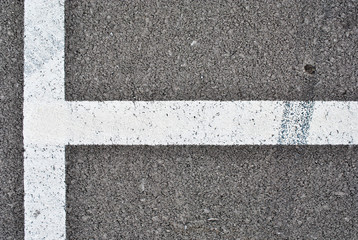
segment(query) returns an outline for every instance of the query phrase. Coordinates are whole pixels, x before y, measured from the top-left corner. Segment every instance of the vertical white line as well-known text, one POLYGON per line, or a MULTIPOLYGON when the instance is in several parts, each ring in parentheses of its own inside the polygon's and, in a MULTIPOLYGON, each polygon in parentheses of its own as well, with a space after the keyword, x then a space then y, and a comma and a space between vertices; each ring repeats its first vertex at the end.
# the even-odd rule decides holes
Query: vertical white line
POLYGON ((24 33, 24 75, 25 79, 24 88, 24 98, 25 102, 43 102, 64 101, 64 7, 62 2, 58 0, 25 0, 24 33))
POLYGON ((57 240, 66 238, 65 228, 65 159, 64 144, 58 142, 51 145, 46 144, 47 138, 39 140, 40 136, 37 131, 30 127, 31 124, 39 125, 43 124, 43 119, 51 119, 51 123, 44 123, 50 126, 62 125, 61 118, 56 118, 56 107, 65 105, 64 96, 64 0, 25 0, 24 23, 24 116, 24 146, 25 150, 24 157, 24 183, 25 239, 52 239, 57 240), (48 107, 39 111, 33 111, 39 109, 42 105, 48 107))
POLYGON ((25 213, 25 239, 49 239, 58 240, 65 239, 65 186, 64 182, 65 178, 65 146, 41 145, 43 146, 27 144, 25 151, 24 171, 25 193, 24 201, 25 213))

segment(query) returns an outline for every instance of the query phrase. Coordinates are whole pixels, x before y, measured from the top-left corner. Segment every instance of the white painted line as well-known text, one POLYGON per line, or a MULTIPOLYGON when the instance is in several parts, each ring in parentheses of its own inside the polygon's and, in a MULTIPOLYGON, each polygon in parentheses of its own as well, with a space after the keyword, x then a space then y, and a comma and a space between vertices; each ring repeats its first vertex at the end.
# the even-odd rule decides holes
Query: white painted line
POLYGON ((35 145, 27 144, 25 149, 24 174, 24 179, 25 195, 24 199, 25 205, 25 239, 65 239, 65 201, 66 197, 65 192, 65 150, 64 146, 44 145, 35 145))
POLYGON ((302 102, 262 101, 239 101, 227 102, 205 101, 164 101, 162 102, 86 102, 38 103, 27 115, 26 127, 24 131, 26 140, 33 144, 72 145, 115 144, 122 145, 182 145, 186 144, 217 145, 230 145, 323 144, 358 144, 358 102, 315 102, 314 104, 302 102))
POLYGON ((283 108, 283 102, 226 102, 204 101, 167 101, 163 102, 68 102, 64 104, 40 103, 31 110, 25 131, 37 134, 26 134, 27 139, 33 144, 130 144, 162 145, 173 144, 211 144, 220 145, 243 144, 277 144, 281 122, 281 115, 283 108))
POLYGON ((116 101, 100 102, 65 102, 64 97, 64 8, 63 0, 25 0, 25 44, 24 99, 24 140, 25 152, 24 156, 25 220, 25 239, 53 239, 57 240, 66 238, 65 212, 65 158, 64 149, 66 144, 112 144, 131 145, 135 144, 160 145, 198 144, 203 145, 232 145, 257 144, 261 145, 290 144, 358 144, 358 102, 295 102, 273 101, 167 101, 141 102, 116 101))
MULTIPOLYGON (((24 190, 25 239, 50 239, 57 240, 66 238, 65 211, 65 163, 64 144, 40 144, 34 143, 30 140, 38 134, 28 130, 29 122, 33 121, 33 113, 39 104, 50 104, 64 103, 64 7, 63 0, 25 0, 24 23, 24 117, 24 190)), ((52 113, 42 112, 36 118, 40 119, 52 113)), ((47 142, 45 137, 42 143, 47 142)))
POLYGON ((334 145, 340 145, 344 144, 349 145, 358 145, 358 102, 354 102, 315 102, 312 118, 308 135, 307 140, 307 144, 334 145))

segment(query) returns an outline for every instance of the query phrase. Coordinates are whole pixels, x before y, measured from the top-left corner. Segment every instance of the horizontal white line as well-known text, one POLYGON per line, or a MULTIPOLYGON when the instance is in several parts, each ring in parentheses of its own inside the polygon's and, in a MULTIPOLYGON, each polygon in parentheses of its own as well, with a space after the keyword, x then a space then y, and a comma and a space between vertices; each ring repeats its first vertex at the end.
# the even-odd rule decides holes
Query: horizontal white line
POLYGON ((301 112, 305 109, 299 107, 303 102, 263 101, 236 101, 228 102, 206 101, 165 101, 143 102, 129 102, 111 101, 109 102, 60 102, 27 104, 32 106, 30 111, 26 113, 24 133, 26 144, 84 144, 118 144, 131 145, 136 144, 155 145, 182 144, 227 145, 257 144, 261 145, 284 144, 358 144, 358 102, 315 102, 310 112, 301 112), (282 131, 295 134, 302 138, 302 141, 291 142, 282 140, 282 131), (285 113, 287 102, 296 107, 285 113), (302 130, 304 124, 308 125, 306 131, 302 130), (301 120, 301 114, 305 119, 301 120))
POLYGON ((341 144, 350 145, 354 145, 358 144, 358 102, 324 102, 316 101, 314 107, 311 121, 307 139, 307 144, 334 145, 343 145, 341 144))

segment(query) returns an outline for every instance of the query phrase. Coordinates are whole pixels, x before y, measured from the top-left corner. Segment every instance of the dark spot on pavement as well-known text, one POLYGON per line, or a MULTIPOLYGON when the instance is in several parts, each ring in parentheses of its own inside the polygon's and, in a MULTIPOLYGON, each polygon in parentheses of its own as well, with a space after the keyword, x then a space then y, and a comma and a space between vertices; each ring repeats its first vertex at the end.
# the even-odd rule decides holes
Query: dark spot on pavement
POLYGON ((35 219, 36 218, 40 215, 41 212, 38 210, 36 210, 33 215, 34 215, 35 219))
POLYGON ((312 65, 308 64, 304 66, 304 70, 308 73, 311 74, 315 74, 316 70, 316 67, 312 65))

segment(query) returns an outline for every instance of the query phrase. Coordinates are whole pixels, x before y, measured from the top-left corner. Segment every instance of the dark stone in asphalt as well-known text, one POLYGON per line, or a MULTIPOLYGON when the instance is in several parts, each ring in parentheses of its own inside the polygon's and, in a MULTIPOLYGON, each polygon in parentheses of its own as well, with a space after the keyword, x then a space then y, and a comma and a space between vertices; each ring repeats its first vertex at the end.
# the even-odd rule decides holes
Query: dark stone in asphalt
POLYGON ((315 74, 316 70, 315 66, 308 64, 304 66, 304 68, 307 73, 311 74, 315 74))

